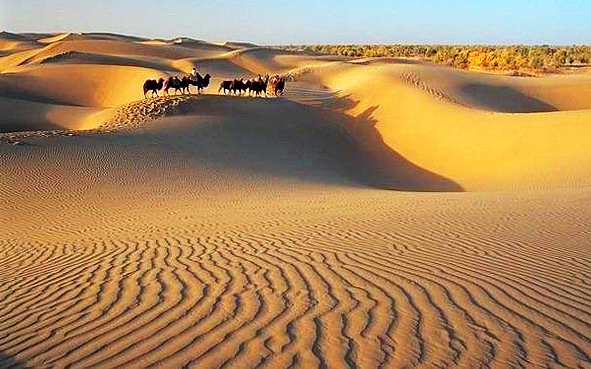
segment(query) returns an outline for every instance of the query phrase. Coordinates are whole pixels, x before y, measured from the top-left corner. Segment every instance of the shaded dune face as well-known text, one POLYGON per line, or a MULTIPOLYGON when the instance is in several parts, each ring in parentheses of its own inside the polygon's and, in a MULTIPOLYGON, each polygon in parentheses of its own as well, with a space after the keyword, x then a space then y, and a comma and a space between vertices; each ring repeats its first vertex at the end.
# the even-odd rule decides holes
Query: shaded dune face
POLYGON ((284 368, 585 367, 591 365, 591 265, 588 221, 591 217, 590 78, 575 76, 521 79, 462 71, 399 59, 354 59, 279 51, 245 43, 212 44, 186 38, 154 40, 111 34, 0 34, 0 211, 0 367, 253 367, 284 368), (216 94, 221 79, 254 78, 260 73, 290 76, 282 98, 255 98, 216 94), (189 73, 193 67, 213 78, 204 94, 143 98, 143 81, 189 73))
POLYGON ((473 83, 460 86, 461 94, 468 105, 473 105, 488 110, 511 113, 523 113, 546 112, 559 111, 556 107, 532 97, 527 96, 511 87, 505 86, 492 86, 484 84, 477 84, 473 83), (497 98, 491 99, 490 95, 497 98))
MULTIPOLYGON (((426 170, 404 159, 383 142, 379 133, 373 126, 370 114, 353 117, 337 112, 285 101, 267 101, 261 100, 249 101, 236 97, 209 97, 198 100, 182 103, 177 108, 180 115, 175 114, 176 118, 169 118, 171 122, 183 122, 183 130, 178 125, 173 131, 175 135, 195 138, 200 151, 187 155, 200 163, 204 153, 212 160, 220 160, 222 166, 230 165, 238 169, 283 176, 291 176, 298 179, 345 184, 350 181, 358 185, 409 191, 462 191, 461 187, 453 182, 426 170), (212 124, 195 126, 192 122, 204 120, 197 117, 192 118, 191 114, 213 115, 212 124), (338 174, 338 179, 330 179, 330 173, 338 174), (234 111, 233 115, 228 115, 227 111, 234 111)), ((157 128, 168 127, 168 119, 158 122, 157 128)))

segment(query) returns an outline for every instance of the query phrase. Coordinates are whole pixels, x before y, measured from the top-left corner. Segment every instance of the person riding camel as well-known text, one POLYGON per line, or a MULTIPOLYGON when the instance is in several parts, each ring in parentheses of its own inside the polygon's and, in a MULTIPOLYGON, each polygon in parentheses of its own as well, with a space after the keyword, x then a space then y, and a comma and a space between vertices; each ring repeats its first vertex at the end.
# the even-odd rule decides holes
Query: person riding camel
POLYGON ((190 78, 195 81, 197 80, 197 71, 195 67, 194 67, 190 73, 190 78))

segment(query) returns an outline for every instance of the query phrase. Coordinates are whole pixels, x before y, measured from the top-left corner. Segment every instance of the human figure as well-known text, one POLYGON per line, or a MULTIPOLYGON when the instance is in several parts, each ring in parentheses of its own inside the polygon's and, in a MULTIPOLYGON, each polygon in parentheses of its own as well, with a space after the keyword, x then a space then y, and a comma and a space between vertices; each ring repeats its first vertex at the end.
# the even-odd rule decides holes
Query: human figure
POLYGON ((191 72, 190 74, 190 78, 195 81, 197 80, 197 71, 195 67, 194 67, 191 72))

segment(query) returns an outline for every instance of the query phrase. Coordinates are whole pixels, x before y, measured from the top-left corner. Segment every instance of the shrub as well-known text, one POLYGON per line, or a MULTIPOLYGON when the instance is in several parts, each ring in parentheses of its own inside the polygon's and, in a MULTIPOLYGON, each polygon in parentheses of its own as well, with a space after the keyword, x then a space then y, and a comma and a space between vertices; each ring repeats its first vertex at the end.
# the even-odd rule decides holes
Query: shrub
POLYGON ((513 46, 499 46, 477 45, 464 46, 430 45, 398 45, 308 45, 283 47, 292 50, 311 50, 319 53, 355 57, 405 57, 416 58, 442 64, 446 64, 461 68, 479 68, 503 70, 516 70, 522 68, 529 68, 540 70, 572 64, 577 62, 585 64, 591 62, 591 46, 552 47, 548 45, 534 46, 517 45, 513 46))

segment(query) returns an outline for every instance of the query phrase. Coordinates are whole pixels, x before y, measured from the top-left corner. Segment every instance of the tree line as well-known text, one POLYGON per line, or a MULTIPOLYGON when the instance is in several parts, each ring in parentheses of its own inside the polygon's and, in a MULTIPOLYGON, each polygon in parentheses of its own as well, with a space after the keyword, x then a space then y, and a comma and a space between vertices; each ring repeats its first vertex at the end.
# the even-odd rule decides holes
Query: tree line
POLYGON ((514 46, 452 45, 291 45, 284 47, 284 49, 353 57, 399 57, 420 59, 464 69, 480 69, 506 71, 517 70, 552 71, 562 67, 575 66, 584 66, 591 63, 591 46, 551 46, 547 45, 535 46, 518 45, 514 46))

